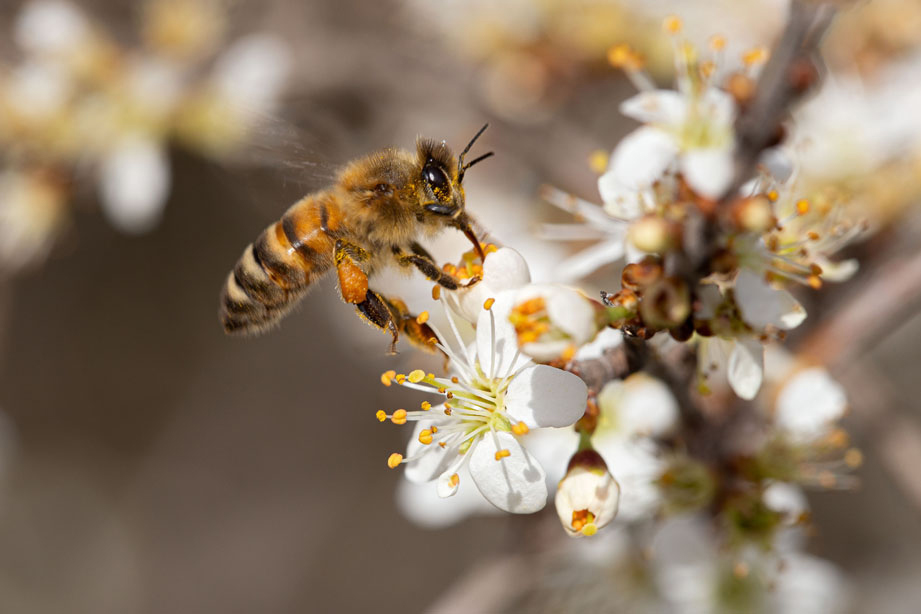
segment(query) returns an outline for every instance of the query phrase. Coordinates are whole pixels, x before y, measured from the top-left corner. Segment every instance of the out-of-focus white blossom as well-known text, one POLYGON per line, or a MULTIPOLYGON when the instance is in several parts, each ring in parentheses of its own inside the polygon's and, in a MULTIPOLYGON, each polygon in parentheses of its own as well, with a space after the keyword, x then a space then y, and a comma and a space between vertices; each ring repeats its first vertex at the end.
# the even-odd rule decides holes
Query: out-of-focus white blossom
POLYGON ((66 220, 65 200, 66 196, 64 188, 50 176, 37 172, 25 173, 7 170, 0 173, 0 270, 16 271, 37 263, 43 259, 50 250, 52 240, 61 230, 66 220))
POLYGON ((101 163, 99 184, 102 209, 109 221, 120 230, 134 234, 144 233, 156 226, 160 219, 170 186, 170 166, 166 153, 157 143, 141 138, 128 138, 114 147, 101 163))
POLYGON ((775 421, 778 426, 796 439, 802 441, 811 441, 819 438, 828 433, 843 416, 847 408, 847 399, 843 389, 829 374, 823 367, 812 367, 794 373, 783 386, 778 394, 775 409, 775 421))

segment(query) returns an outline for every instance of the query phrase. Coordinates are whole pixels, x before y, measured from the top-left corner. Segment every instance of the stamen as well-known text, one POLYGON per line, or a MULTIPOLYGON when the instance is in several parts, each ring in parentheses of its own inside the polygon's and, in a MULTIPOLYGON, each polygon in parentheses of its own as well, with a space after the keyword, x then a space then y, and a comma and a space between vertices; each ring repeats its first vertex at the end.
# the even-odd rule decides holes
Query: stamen
POLYGON ((494 303, 495 303, 495 299, 493 298, 488 298, 484 303, 483 308, 486 310, 490 310, 494 303))
POLYGON ((406 380, 406 375, 404 374, 397 374, 395 378, 396 382, 399 384, 403 384, 406 380))
POLYGON ((423 445, 430 445, 433 441, 433 433, 431 429, 425 429, 420 432, 418 439, 423 445))
POLYGON ((432 296, 433 300, 439 300, 441 293, 441 286, 439 285, 435 285, 432 290, 432 296))
POLYGON ((517 435, 521 436, 527 434, 529 431, 529 427, 524 422, 520 421, 512 426, 512 432, 517 435))
POLYGON ((375 415, 379 422, 385 422, 387 418, 387 413, 382 410, 378 410, 375 415))
POLYGON ((593 523, 589 523, 582 527, 581 532, 583 535, 589 537, 597 533, 598 527, 593 523))
POLYGON ((726 46, 727 41, 725 37, 720 35, 713 35, 709 40, 709 45, 711 49, 715 52, 719 52, 723 50, 726 46))
POLYGON ((407 419, 407 413, 405 409, 397 409, 391 417, 391 422, 398 425, 402 425, 406 423, 407 419))
POLYGON ((810 208, 810 204, 808 200, 802 199, 796 202, 796 209, 799 215, 804 215, 809 212, 810 208))
POLYGON ((499 449, 495 454, 495 461, 499 461, 503 458, 509 457, 511 453, 510 450, 506 449, 499 449))
POLYGON ((419 369, 416 369, 410 373, 407 379, 412 383, 417 383, 423 380, 426 376, 425 372, 419 369))
POLYGON ((665 32, 671 35, 676 35, 682 30, 683 24, 682 20, 676 16, 672 15, 666 17, 663 23, 663 28, 665 32))
POLYGON ((429 411, 432 407, 431 403, 427 401, 423 401, 421 404, 421 409, 424 411, 429 411))
POLYGON ((388 370, 382 374, 380 379, 382 384, 389 387, 392 383, 392 379, 396 376, 396 372, 393 370, 388 370))
POLYGON ((742 60, 746 66, 751 67, 757 64, 761 64, 767 61, 769 54, 768 50, 764 47, 757 47, 743 53, 742 60))
POLYGON ((429 312, 427 311, 423 311, 417 316, 416 321, 420 325, 424 324, 428 321, 429 317, 429 312))
POLYGON ((449 483, 451 487, 456 487, 459 483, 460 479, 458 474, 456 473, 455 473, 451 475, 449 479, 449 483))
POLYGON ((389 468, 393 469, 400 465, 403 460, 402 454, 398 453, 392 453, 388 458, 387 463, 389 468))

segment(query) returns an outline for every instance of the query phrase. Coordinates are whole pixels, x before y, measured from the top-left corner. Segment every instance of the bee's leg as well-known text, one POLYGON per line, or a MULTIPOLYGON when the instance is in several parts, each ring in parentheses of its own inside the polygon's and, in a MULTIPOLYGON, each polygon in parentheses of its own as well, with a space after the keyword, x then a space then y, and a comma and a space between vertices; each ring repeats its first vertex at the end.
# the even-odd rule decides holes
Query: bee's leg
POLYGON ((449 290, 455 290, 461 287, 472 285, 478 281, 478 278, 474 278, 465 284, 458 279, 439 268, 432 257, 428 254, 424 248, 416 243, 412 243, 413 254, 405 254, 397 247, 392 248, 394 255, 401 266, 414 266, 418 269, 430 280, 435 282, 449 290))
POLYGON ((341 239, 337 239, 335 248, 334 259, 337 271, 341 296, 344 301, 351 304, 360 304, 366 301, 368 290, 368 279, 367 274, 360 265, 367 262, 370 258, 370 254, 362 247, 341 239))
POLYGON ((368 322, 385 332, 390 332, 392 340, 389 352, 395 354, 395 349, 399 334, 398 326, 387 300, 373 290, 366 290, 366 299, 356 304, 356 308, 360 316, 368 322))
POLYGON ((390 332, 392 336, 390 353, 396 353, 395 348, 401 331, 415 345, 428 351, 433 351, 437 338, 433 330, 426 324, 408 311, 407 305, 398 299, 387 299, 374 290, 368 290, 364 301, 356 305, 359 315, 368 322, 383 331, 390 332))

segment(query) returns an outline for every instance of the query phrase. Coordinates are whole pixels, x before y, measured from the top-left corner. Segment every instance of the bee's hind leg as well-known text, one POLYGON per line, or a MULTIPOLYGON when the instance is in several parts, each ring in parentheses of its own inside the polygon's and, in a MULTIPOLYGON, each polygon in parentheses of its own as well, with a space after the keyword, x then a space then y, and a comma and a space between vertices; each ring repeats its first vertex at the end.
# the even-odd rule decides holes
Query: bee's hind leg
POLYGON ((390 332, 392 340, 389 352, 395 355, 397 342, 401 331, 414 345, 432 352, 437 338, 431 328, 417 317, 409 313, 405 304, 400 299, 388 299, 373 290, 368 290, 364 301, 355 305, 359 314, 366 321, 385 332, 390 332))

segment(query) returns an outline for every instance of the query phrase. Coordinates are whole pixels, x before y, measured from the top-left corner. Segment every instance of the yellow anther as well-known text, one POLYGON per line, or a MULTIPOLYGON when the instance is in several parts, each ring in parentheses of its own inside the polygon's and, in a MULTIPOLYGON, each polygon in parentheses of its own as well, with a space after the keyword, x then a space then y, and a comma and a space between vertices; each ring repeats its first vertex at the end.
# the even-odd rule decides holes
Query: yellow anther
POLYGON ((495 299, 493 298, 489 298, 484 302, 483 306, 485 310, 490 310, 494 303, 495 303, 495 299))
POLYGON ((443 412, 446 416, 450 416, 452 414, 452 410, 448 407, 445 407, 443 411, 443 412))
POLYGON ((499 461, 503 458, 509 457, 511 453, 510 450, 506 449, 499 449, 495 454, 495 461, 499 461))
POLYGON ((604 173, 607 169, 609 161, 609 154, 602 150, 595 150, 589 155, 588 162, 589 166, 592 171, 598 174, 604 173))
POLYGON ((432 372, 428 373, 426 377, 431 380, 434 379, 435 376, 434 373, 430 373, 432 372))
POLYGON ((396 372, 392 370, 388 370, 382 374, 380 379, 382 384, 386 386, 391 386, 392 383, 392 379, 396 376, 396 372))
POLYGON ((563 351, 561 354, 561 358, 567 362, 571 360, 574 356, 577 350, 577 346, 574 344, 569 344, 563 351))
POLYGON ((768 192, 767 196, 770 201, 775 202, 776 202, 779 197, 779 195, 777 191, 776 190, 772 190, 768 192))
POLYGON ((494 252, 498 251, 498 247, 494 244, 487 244, 485 248, 484 247, 484 251, 487 255, 494 252))
POLYGON ((417 316, 416 321, 420 325, 425 323, 428 321, 429 317, 429 312, 425 311, 423 311, 417 316))
POLYGON ((432 425, 434 426, 431 427, 432 433, 437 433, 438 431, 438 430, 437 426, 432 425))
POLYGON ((807 282, 810 287, 817 290, 821 288, 823 284, 821 279, 816 275, 812 275, 808 277, 807 282))
POLYGON ((398 409, 392 414, 391 419, 392 423, 399 425, 405 424, 407 420, 407 413, 405 409, 398 409))
POLYGON ((663 22, 663 27, 664 31, 668 33, 673 35, 678 33, 682 30, 683 24, 682 20, 676 16, 672 15, 665 18, 663 22))
POLYGON ((817 263, 812 263, 810 266, 810 270, 813 275, 819 276, 821 275, 823 271, 820 265, 816 264, 817 263))
POLYGON ((400 453, 393 453, 388 457, 387 464, 391 469, 395 468, 401 464, 403 457, 400 453))
POLYGON ((589 537, 597 533, 598 529, 594 523, 588 523, 582 527, 581 531, 582 535, 589 537))
POLYGON ((421 404, 421 409, 425 411, 426 411, 430 410, 432 406, 430 402, 424 400, 421 404))
POLYGON ((445 394, 446 390, 447 389, 443 387, 439 387, 437 390, 437 392, 441 394, 445 394))
POLYGON ((756 64, 764 63, 768 59, 769 53, 765 47, 757 47, 743 53, 742 58, 743 63, 748 66, 752 66, 756 64))
POLYGON ((709 44, 710 48, 714 51, 722 51, 725 47, 727 42, 725 37, 720 35, 713 35, 709 40, 709 44))
POLYGON ((433 432, 429 429, 423 429, 419 434, 418 441, 424 445, 430 445, 433 441, 433 432))
POLYGON ((441 291, 441 286, 437 285, 435 285, 432 290, 432 296, 433 300, 439 300, 441 291))
POLYGON ((701 75, 705 78, 709 78, 715 72, 716 68, 716 64, 711 61, 705 61, 700 64, 700 71, 701 75))
POLYGON ((438 445, 443 448, 446 448, 446 442, 442 441, 437 443, 439 444, 438 445))
POLYGON ((451 379, 452 383, 457 384, 459 383, 459 378, 456 376, 452 376, 451 379))
POLYGON ((460 479, 458 474, 456 473, 451 475, 449 479, 449 483, 451 487, 456 487, 459 483, 460 479))
POLYGON ((417 369, 410 372, 407 379, 412 383, 417 383, 425 379, 425 371, 417 369))
POLYGON ((526 435, 529 431, 529 427, 524 422, 520 421, 512 426, 512 432, 517 435, 526 435))
POLYGON ((445 395, 447 399, 451 399, 455 397, 454 396, 453 392, 448 391, 445 395))
POLYGON ((814 231, 808 231, 807 234, 808 238, 812 241, 818 241, 820 238, 820 234, 814 231))
POLYGON ((846 465, 851 468, 855 469, 861 466, 863 462, 863 454, 859 449, 855 448, 851 448, 845 453, 844 460, 846 465))
POLYGON ((375 415, 377 419, 381 422, 382 422, 386 421, 387 417, 386 413, 382 410, 378 410, 375 415))
POLYGON ((395 378, 395 379, 398 384, 402 384, 404 383, 406 379, 406 375, 404 374, 397 374, 395 378))
POLYGON ((805 215, 810 210, 810 205, 809 201, 805 199, 800 199, 796 204, 797 213, 800 215, 805 215))
POLYGON ((642 69, 644 63, 642 57, 628 45, 621 43, 610 48, 607 54, 607 59, 612 66, 628 71, 637 71, 642 69))

